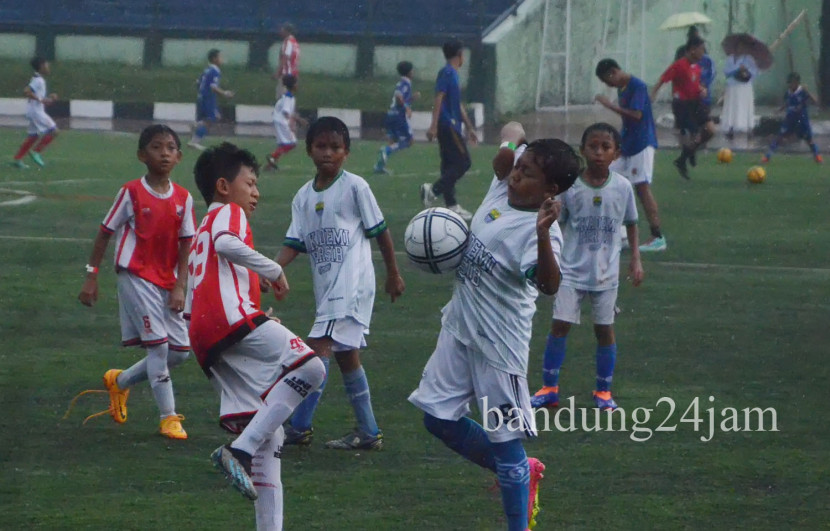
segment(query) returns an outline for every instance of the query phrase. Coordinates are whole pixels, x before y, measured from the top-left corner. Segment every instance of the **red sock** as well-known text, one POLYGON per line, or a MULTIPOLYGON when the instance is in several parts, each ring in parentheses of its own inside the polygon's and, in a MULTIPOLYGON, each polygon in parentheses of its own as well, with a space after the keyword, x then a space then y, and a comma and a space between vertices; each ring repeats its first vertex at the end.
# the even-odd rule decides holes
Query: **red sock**
POLYGON ((19 160, 23 158, 32 146, 38 139, 38 135, 32 135, 27 137, 21 145, 19 150, 15 156, 14 155, 14 160, 19 160))
POLYGON ((296 147, 296 144, 285 144, 283 145, 279 145, 271 155, 273 158, 278 160, 282 155, 292 150, 296 147))
POLYGON ((40 153, 44 149, 52 142, 55 137, 55 135, 51 133, 47 133, 47 134, 43 136, 38 144, 34 147, 33 151, 40 153))

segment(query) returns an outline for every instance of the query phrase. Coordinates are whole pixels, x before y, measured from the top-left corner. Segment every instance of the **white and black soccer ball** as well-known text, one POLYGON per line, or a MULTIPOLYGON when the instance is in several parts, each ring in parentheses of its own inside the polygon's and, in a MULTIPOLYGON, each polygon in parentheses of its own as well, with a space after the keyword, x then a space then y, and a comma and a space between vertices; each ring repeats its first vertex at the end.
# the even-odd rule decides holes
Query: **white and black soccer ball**
POLYGON ((416 215, 409 223, 405 232, 405 248, 410 261, 417 267, 425 271, 438 274, 454 270, 461 262, 468 239, 469 231, 465 221, 456 213, 446 208, 434 207, 425 210, 416 215))

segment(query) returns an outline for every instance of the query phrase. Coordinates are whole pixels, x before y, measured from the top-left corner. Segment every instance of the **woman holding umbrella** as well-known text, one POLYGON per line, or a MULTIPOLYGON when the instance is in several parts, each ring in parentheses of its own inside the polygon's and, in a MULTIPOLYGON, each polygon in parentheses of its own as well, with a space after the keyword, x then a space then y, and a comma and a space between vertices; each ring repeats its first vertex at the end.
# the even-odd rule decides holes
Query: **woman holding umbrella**
POLYGON ((766 45, 754 37, 748 34, 734 34, 726 37, 722 42, 722 47, 727 55, 724 71, 726 78, 726 89, 724 97, 724 104, 720 120, 721 128, 726 134, 727 138, 733 138, 735 132, 744 132, 751 136, 754 125, 754 99, 753 82, 761 70, 769 67, 772 62, 772 55, 766 45))

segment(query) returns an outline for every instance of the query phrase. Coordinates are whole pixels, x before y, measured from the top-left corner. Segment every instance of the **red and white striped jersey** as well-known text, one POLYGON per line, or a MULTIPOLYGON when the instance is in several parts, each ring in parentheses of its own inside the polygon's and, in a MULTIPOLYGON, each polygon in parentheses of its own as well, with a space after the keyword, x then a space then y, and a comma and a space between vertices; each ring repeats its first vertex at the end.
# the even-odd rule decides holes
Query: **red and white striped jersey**
POLYGON ((195 227, 195 218, 192 195, 184 188, 171 182, 169 190, 164 195, 154 191, 144 177, 126 183, 120 190, 113 205, 101 225, 101 230, 109 234, 116 233, 116 244, 114 258, 116 270, 125 270, 166 290, 171 290, 176 283, 179 240, 193 238, 195 227))
POLYGON ((300 51, 299 44, 294 36, 289 36, 282 42, 280 54, 285 59, 279 74, 281 76, 289 74, 291 75, 298 76, 298 67, 300 51))
POLYGON ((202 368, 206 370, 223 350, 237 342, 268 319, 260 309, 260 297, 259 276, 245 267, 232 263, 218 254, 215 248, 215 241, 220 237, 237 237, 253 249, 253 237, 244 211, 236 204, 212 203, 196 232, 189 259, 189 274, 185 318, 189 316, 191 345, 202 368))

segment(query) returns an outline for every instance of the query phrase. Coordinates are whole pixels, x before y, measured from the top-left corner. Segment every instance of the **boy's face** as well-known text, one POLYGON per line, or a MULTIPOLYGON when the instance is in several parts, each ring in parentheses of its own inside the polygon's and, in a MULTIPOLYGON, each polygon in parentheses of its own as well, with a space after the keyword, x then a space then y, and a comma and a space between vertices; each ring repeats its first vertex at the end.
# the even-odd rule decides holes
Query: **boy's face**
POLYGON ((39 71, 38 69, 38 72, 42 75, 49 75, 51 72, 51 67, 50 62, 46 61, 41 64, 39 71))
POLYGON ((253 169, 247 166, 242 166, 234 181, 229 181, 225 178, 221 178, 217 181, 216 188, 216 193, 220 201, 226 204, 233 203, 237 204, 245 212, 246 216, 250 218, 256 209, 258 203, 259 195, 257 184, 258 178, 253 169))
POLYGON ((614 88, 620 88, 624 87, 624 83, 622 77, 622 73, 620 69, 616 68, 612 68, 612 69, 606 72, 600 79, 608 86, 614 88))
POLYGON ((580 149, 581 153, 588 163, 589 168, 596 169, 599 174, 606 175, 610 164, 619 156, 619 148, 616 143, 612 134, 606 131, 593 131, 587 137, 585 143, 580 149))
POLYGON ((224 62, 223 57, 221 53, 220 53, 215 56, 213 63, 217 66, 222 66, 224 62))
POLYGON ((792 91, 796 91, 800 83, 798 80, 790 80, 788 83, 788 88, 792 91))
POLYGON ((700 61, 704 54, 705 46, 702 44, 697 46, 688 48, 687 51, 687 59, 692 63, 696 63, 700 61))
POLYGON ((553 197, 556 193, 556 184, 549 185, 542 168, 537 164, 534 152, 526 151, 519 159, 508 177, 508 200, 510 205, 516 208, 529 209, 538 209, 547 197, 553 197))
POLYGON ((146 146, 138 151, 137 155, 139 160, 147 166, 149 173, 156 175, 169 175, 177 164, 181 161, 182 153, 177 145, 174 137, 168 133, 164 133, 155 135, 146 146))
POLYGON ((314 163, 320 176, 326 178, 332 178, 337 176, 349 153, 342 138, 339 134, 332 132, 325 132, 316 136, 308 150, 308 154, 314 163))

